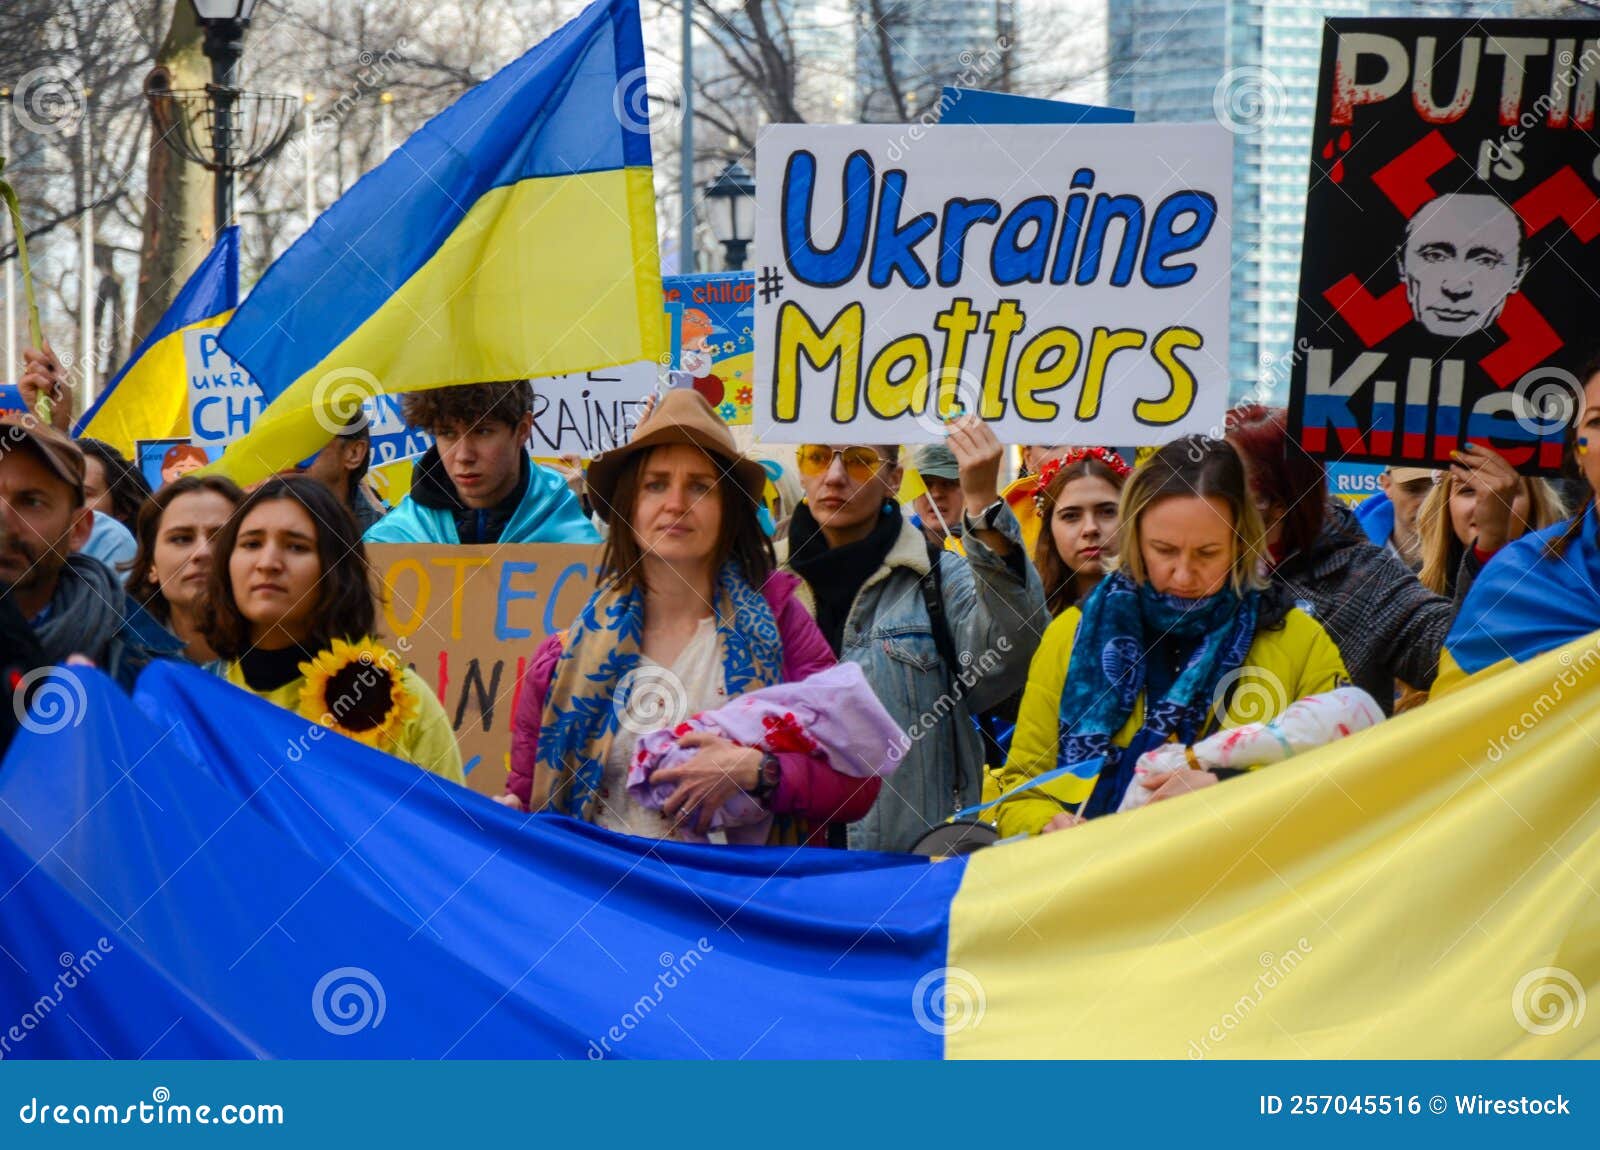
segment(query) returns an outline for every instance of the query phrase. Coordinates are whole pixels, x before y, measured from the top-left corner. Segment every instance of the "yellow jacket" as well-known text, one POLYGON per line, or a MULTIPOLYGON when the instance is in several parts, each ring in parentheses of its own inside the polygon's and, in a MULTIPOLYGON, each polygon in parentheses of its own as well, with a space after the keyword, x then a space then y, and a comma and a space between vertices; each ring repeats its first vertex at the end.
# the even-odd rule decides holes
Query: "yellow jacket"
MULTIPOLYGON (((383 749, 392 755, 458 784, 465 785, 462 759, 448 716, 435 694, 413 669, 406 668, 403 673, 403 683, 420 704, 418 714, 401 726, 393 744, 383 749)), ((225 675, 228 682, 286 710, 300 712, 300 692, 307 681, 301 676, 272 691, 255 691, 245 681, 237 661, 226 664, 225 675)))
MULTIPOLYGON (((1246 722, 1270 720, 1298 698, 1334 689, 1349 680, 1337 646, 1315 620, 1298 609, 1291 609, 1280 628, 1259 631, 1248 650, 1243 673, 1233 691, 1221 727, 1234 727, 1246 722)), ((999 777, 1003 792, 1058 766, 1060 702, 1081 610, 1072 606, 1050 624, 1031 663, 1008 759, 999 777)), ((1061 810, 1074 808, 1091 795, 1096 779, 1067 775, 1004 802, 995 808, 1000 835, 1036 834, 1061 810)), ((1144 723, 1144 699, 1137 699, 1129 719, 1112 741, 1126 748, 1144 723)))

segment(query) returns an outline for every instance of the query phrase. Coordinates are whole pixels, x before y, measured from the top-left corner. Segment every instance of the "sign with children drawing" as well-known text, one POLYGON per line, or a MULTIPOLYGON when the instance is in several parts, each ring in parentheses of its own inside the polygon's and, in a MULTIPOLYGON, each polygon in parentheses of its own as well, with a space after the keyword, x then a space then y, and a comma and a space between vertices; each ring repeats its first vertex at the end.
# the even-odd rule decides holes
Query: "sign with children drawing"
POLYGON ((748 271, 663 277, 665 307, 669 322, 673 359, 668 385, 675 387, 692 387, 702 394, 728 425, 750 424, 754 394, 754 273, 748 271))
POLYGON ((1493 446, 1524 472, 1557 472, 1581 383, 1573 376, 1591 349, 1595 283, 1600 281, 1600 164, 1593 138, 1600 43, 1581 34, 1586 27, 1562 21, 1334 20, 1326 24, 1313 137, 1291 406, 1295 434, 1306 451, 1331 459, 1442 467, 1466 440, 1493 446))
POLYGON ((761 132, 756 239, 756 432, 763 440, 917 444, 942 439, 943 417, 957 410, 981 415, 1004 441, 1015 443, 1158 443, 1218 426, 1227 404, 1232 136, 1220 125, 772 125, 761 132))

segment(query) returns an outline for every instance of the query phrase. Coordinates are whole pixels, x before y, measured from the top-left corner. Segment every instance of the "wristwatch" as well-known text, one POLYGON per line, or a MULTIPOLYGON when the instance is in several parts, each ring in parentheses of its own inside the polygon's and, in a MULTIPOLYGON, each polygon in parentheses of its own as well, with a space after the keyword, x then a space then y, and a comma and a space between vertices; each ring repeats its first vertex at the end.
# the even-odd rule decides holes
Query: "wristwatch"
POLYGON ((781 775, 779 760, 770 752, 763 752, 755 785, 748 793, 753 798, 759 801, 765 801, 777 788, 781 775))
POLYGON ((999 518, 1006 505, 1003 498, 998 498, 986 507, 975 520, 970 514, 963 512, 964 526, 965 531, 988 531, 995 530, 999 518))

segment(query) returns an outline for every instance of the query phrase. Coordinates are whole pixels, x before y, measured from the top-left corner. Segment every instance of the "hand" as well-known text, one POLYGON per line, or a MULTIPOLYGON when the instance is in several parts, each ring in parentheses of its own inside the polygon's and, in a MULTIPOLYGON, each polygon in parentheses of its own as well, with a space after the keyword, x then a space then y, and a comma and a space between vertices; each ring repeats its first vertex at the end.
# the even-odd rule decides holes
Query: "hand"
POLYGON ((492 797, 493 801, 499 804, 521 812, 527 812, 527 806, 518 795, 511 793, 506 793, 492 797))
POLYGON ((947 444, 957 460, 961 488, 967 514, 974 519, 1000 498, 998 483, 1004 449, 988 424, 978 417, 970 414, 947 421, 947 444))
POLYGON ((550 469, 562 476, 574 496, 581 499, 584 493, 585 475, 581 457, 569 454, 561 456, 559 463, 550 464, 550 469))
POLYGON ((1521 484, 1521 477, 1499 452, 1468 442, 1460 451, 1452 453, 1452 474, 1457 482, 1469 484, 1475 489, 1474 521, 1477 532, 1476 547, 1487 554, 1496 551, 1510 541, 1513 505, 1521 484))
POLYGON ((1041 834, 1046 834, 1081 825, 1088 820, 1070 811, 1062 811, 1054 816, 1041 830, 1041 834))
POLYGON ((744 747, 706 731, 691 731, 678 738, 677 746, 698 749, 698 753, 682 764, 661 769, 652 774, 650 781, 678 785, 662 807, 662 813, 673 822, 675 830, 693 817, 696 834, 705 834, 716 811, 737 792, 753 790, 759 782, 762 752, 756 749, 744 747))
POLYGON ((24 370, 17 382, 20 396, 29 412, 37 414, 38 400, 46 396, 51 402, 50 423, 59 431, 71 433, 73 391, 64 369, 46 340, 43 348, 24 347, 22 353, 24 370))
POLYGON ((653 393, 645 396, 637 412, 635 420, 635 427, 645 422, 654 411, 658 403, 658 396, 653 393))
POLYGON ((1150 799, 1152 803, 1217 784, 1220 779, 1212 772, 1187 769, 1180 769, 1168 772, 1152 773, 1138 781, 1140 785, 1153 792, 1150 799))

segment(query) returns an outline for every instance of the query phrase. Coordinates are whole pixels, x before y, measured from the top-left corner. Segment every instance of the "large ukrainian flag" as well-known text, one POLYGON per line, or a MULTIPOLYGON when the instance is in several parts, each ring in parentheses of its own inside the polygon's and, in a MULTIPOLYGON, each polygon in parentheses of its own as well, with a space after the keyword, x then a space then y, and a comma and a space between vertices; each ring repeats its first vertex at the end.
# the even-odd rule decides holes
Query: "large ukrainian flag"
POLYGON ((659 357, 666 352, 644 80, 644 60, 637 0, 598 0, 562 29, 440 113, 332 206, 268 271, 221 335, 221 346, 249 369, 270 402, 251 434, 232 445, 218 467, 242 482, 252 482, 318 450, 357 401, 372 394, 577 372, 659 357))
POLYGON ((221 233, 211 252, 184 285, 161 319, 75 426, 74 435, 101 439, 132 459, 136 439, 188 438, 191 433, 184 333, 192 329, 214 327, 228 318, 238 301, 238 228, 230 226, 221 233))
POLYGON ((172 1057, 419 1058, 929 1058, 1051 1056, 1090 1058, 1324 1058, 1597 1057, 1600 1032, 1581 1004, 1600 1002, 1600 761, 1600 633, 1322 749, 1169 803, 947 862, 865 852, 685 844, 625 836, 553 816, 527 817, 323 728, 192 667, 158 660, 141 677, 135 701, 90 667, 57 671, 77 702, 72 723, 29 722, 0 766, 0 954, 0 1018, 24 1018, 60 970, 55 956, 103 936, 115 950, 26 1040, 32 1057, 172 1057), (391 1008, 378 1027, 317 1025, 307 991, 329 992, 333 972, 372 980, 391 1008))

